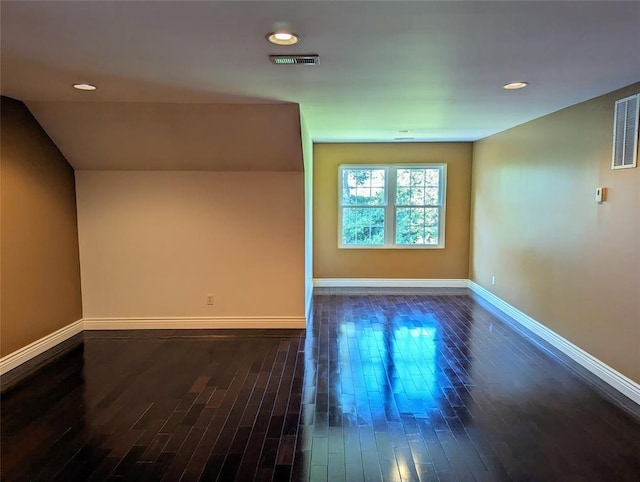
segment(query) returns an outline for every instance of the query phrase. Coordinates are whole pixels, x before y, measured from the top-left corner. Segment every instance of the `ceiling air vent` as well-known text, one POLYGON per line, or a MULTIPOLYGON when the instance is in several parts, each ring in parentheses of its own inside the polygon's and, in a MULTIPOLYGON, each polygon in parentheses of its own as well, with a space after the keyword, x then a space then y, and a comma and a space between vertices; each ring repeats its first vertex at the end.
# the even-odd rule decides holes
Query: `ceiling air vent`
POLYGON ((636 167, 637 163, 639 112, 640 114, 640 94, 636 94, 615 102, 613 149, 612 169, 629 168, 636 167))
POLYGON ((308 54, 306 55, 271 55, 269 56, 272 63, 278 65, 319 65, 319 55, 315 54, 308 54))

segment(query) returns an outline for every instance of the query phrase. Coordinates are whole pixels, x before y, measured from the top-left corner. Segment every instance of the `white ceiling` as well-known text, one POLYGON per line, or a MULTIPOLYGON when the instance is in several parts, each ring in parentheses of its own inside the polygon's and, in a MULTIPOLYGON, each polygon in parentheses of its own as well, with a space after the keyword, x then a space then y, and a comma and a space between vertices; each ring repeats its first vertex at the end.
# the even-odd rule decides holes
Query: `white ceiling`
POLYGON ((160 2, 95 1, 63 2, 1 1, 2 94, 26 101, 27 105, 58 101, 61 110, 67 102, 234 103, 299 102, 314 141, 387 141, 408 136, 420 140, 474 140, 640 80, 640 2, 514 1, 509 2, 297 1, 160 2), (274 66, 268 60, 269 53, 319 53, 320 66, 274 66), (287 23, 303 40, 295 47, 278 47, 268 44, 263 37, 279 23, 287 23), (504 91, 501 85, 512 80, 527 80, 531 85, 522 91, 504 91), (77 92, 69 86, 76 82, 94 82, 99 88, 95 93, 77 92), (397 132, 409 128, 409 135, 397 132))

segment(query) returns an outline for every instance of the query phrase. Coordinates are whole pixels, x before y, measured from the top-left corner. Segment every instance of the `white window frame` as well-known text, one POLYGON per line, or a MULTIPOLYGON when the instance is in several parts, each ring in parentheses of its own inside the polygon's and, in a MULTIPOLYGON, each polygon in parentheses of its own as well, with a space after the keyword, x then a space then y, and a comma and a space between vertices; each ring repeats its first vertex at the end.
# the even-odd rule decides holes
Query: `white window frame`
POLYGON ((340 164, 338 170, 338 248, 343 249, 444 249, 445 245, 446 192, 447 170, 447 163, 418 163, 414 164, 340 164), (356 206, 342 204, 343 186, 343 169, 385 169, 385 205, 366 206, 372 208, 384 208, 385 214, 385 229, 384 244, 379 245, 361 244, 343 244, 343 209, 356 206), (411 169, 413 168, 438 168, 440 172, 440 205, 408 206, 395 206, 397 175, 397 169, 411 169), (438 244, 428 245, 407 245, 395 243, 395 225, 396 211, 397 207, 436 207, 440 209, 438 220, 438 228, 439 240, 438 244))

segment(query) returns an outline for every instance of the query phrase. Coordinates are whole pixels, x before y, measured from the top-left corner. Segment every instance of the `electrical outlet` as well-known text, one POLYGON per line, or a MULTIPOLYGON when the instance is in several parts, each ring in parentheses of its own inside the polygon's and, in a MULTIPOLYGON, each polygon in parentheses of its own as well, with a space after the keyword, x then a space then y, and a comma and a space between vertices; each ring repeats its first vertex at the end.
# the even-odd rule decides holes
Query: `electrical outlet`
POLYGON ((213 305, 214 303, 213 295, 212 294, 208 294, 206 298, 207 304, 208 305, 213 305))
POLYGON ((496 277, 494 276, 496 275, 492 276, 491 281, 491 285, 494 286, 495 286, 496 282, 496 277))

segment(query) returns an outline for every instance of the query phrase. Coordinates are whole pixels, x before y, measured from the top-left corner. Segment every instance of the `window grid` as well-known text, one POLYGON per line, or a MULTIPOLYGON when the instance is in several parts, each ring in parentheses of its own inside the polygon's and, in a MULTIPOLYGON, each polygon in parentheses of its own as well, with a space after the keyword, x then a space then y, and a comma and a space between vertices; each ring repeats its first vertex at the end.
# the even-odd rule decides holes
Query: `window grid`
POLYGON ((386 167, 362 167, 341 169, 341 179, 342 183, 341 190, 341 244, 355 246, 383 246, 385 241, 385 211, 387 204, 387 189, 386 182, 388 175, 386 167), (342 223, 342 219, 349 220, 349 227, 345 229, 342 223), (356 240, 350 243, 349 240, 356 240))
POLYGON ((439 212, 442 204, 440 187, 441 167, 418 167, 416 168, 398 168, 396 172, 397 183, 395 201, 395 216, 396 220, 394 237, 396 245, 439 245, 439 212), (407 242, 403 238, 408 238, 411 242, 407 242))

